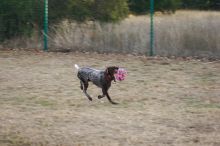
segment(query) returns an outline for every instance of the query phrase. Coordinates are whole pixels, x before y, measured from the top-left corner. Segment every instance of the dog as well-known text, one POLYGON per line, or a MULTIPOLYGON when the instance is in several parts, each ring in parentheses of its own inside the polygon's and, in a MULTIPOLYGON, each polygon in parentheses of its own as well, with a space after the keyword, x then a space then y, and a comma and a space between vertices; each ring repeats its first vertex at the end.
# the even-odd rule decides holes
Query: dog
POLYGON ((99 94, 98 99, 100 99, 106 96, 108 100, 111 104, 119 104, 113 101, 112 100, 108 93, 109 88, 111 87, 111 83, 112 81, 116 82, 115 77, 114 75, 116 74, 119 67, 115 66, 112 66, 108 67, 104 70, 97 70, 92 68, 84 67, 80 68, 77 64, 75 64, 75 68, 78 70, 77 77, 78 77, 80 81, 80 85, 81 91, 82 89, 84 93, 90 101, 92 101, 92 97, 87 93, 88 85, 89 87, 89 82, 91 82, 97 86, 98 87, 102 89, 102 95, 100 95, 99 94))

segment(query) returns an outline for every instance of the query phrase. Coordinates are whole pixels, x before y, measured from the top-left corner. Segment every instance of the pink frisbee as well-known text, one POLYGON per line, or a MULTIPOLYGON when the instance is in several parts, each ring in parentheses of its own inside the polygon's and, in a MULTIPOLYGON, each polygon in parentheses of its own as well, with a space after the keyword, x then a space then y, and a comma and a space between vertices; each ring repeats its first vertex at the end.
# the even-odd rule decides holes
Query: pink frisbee
POLYGON ((127 74, 126 70, 122 68, 119 68, 117 71, 117 73, 115 75, 116 80, 121 81, 123 81, 125 78, 127 74))

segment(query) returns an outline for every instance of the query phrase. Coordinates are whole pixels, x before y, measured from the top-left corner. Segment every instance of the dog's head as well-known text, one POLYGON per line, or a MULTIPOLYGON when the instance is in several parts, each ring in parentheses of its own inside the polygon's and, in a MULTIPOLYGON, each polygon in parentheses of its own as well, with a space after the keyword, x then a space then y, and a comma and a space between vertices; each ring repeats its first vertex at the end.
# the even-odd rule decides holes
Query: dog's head
POLYGON ((114 75, 118 72, 116 71, 120 68, 115 66, 109 66, 111 67, 107 67, 105 71, 106 79, 110 80, 110 81, 114 80, 116 82, 115 80, 115 76, 114 75))

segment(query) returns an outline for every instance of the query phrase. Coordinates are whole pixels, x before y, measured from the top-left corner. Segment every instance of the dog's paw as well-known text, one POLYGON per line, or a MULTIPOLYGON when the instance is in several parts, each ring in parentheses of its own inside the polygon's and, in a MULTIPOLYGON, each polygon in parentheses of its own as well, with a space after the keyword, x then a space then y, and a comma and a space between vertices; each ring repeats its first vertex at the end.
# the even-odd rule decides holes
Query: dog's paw
POLYGON ((111 103, 115 105, 116 105, 120 104, 112 101, 111 103))
POLYGON ((87 99, 91 100, 89 101, 92 101, 92 98, 91 97, 87 99))
POLYGON ((98 99, 100 99, 104 97, 105 96, 98 95, 98 99))

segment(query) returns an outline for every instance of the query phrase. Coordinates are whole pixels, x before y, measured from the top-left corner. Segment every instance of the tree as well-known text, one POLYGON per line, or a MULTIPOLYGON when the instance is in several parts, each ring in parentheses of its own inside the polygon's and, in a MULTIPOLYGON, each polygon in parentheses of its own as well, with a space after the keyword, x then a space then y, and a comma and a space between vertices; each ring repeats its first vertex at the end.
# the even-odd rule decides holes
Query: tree
POLYGON ((92 11, 91 6, 92 8, 92 3, 94 3, 94 0, 69 0, 68 8, 69 14, 68 14, 70 19, 73 19, 77 21, 84 21, 90 19, 91 19, 92 15, 92 11))
MULTIPOLYGON (((80 22, 88 20, 94 20, 107 22, 118 21, 126 17, 128 14, 129 8, 128 10, 127 0, 53 0, 49 2, 49 23, 50 25, 61 21, 66 18, 75 20, 80 22)), ((43 29, 44 2, 44 0, 1 0, 0 5, 0 41, 14 37, 19 36, 31 36, 33 31, 35 27, 43 29)))
POLYGON ((149 10, 149 4, 150 6, 149 0, 130 0, 128 1, 129 5, 129 8, 132 13, 139 14, 144 14, 148 12, 149 10))
MULTIPOLYGON (((149 12, 150 6, 150 0, 128 0, 129 6, 129 8, 132 13, 139 14, 145 14, 149 12)), ((164 12, 168 11, 169 12, 174 12, 178 7, 179 9, 180 4, 180 0, 155 0, 154 5, 155 3, 155 11, 160 11, 164 12)))
POLYGON ((1 0, 0 7, 0 41, 3 41, 4 39, 8 39, 15 36, 24 35, 30 35, 33 27, 34 15, 34 10, 33 12, 34 6, 34 2, 32 1, 27 1, 23 0, 19 1, 13 0, 1 0))
POLYGON ((155 0, 155 4, 156 2, 155 6, 155 10, 164 12, 168 11, 169 12, 173 12, 173 14, 176 10, 177 9, 180 7, 180 0, 155 0))
POLYGON ((215 8, 215 4, 218 4, 215 2, 219 0, 192 0, 194 1, 190 0, 182 0, 182 7, 186 9, 198 9, 203 10, 212 9, 212 4, 215 8))
POLYGON ((127 0, 70 0, 69 3, 70 18, 71 18, 78 21, 92 20, 96 20, 105 22, 118 21, 124 18, 128 15, 129 9, 128 10, 127 0))
POLYGON ((218 0, 210 0, 210 8, 216 10, 220 10, 220 1, 218 0))
MULTIPOLYGON (((55 23, 60 21, 68 16, 68 10, 69 2, 71 1, 67 0, 47 0, 49 1, 48 4, 48 8, 49 12, 48 17, 50 23, 55 23)), ((42 3, 43 5, 43 0, 41 0, 42 1, 41 3, 41 7, 40 5, 41 9, 43 7, 42 3)))
POLYGON ((100 0, 95 0, 95 2, 93 6, 93 17, 98 20, 107 22, 116 21, 120 20, 124 18, 128 15, 128 8, 127 1, 125 0, 104 0, 106 1, 100 0))

